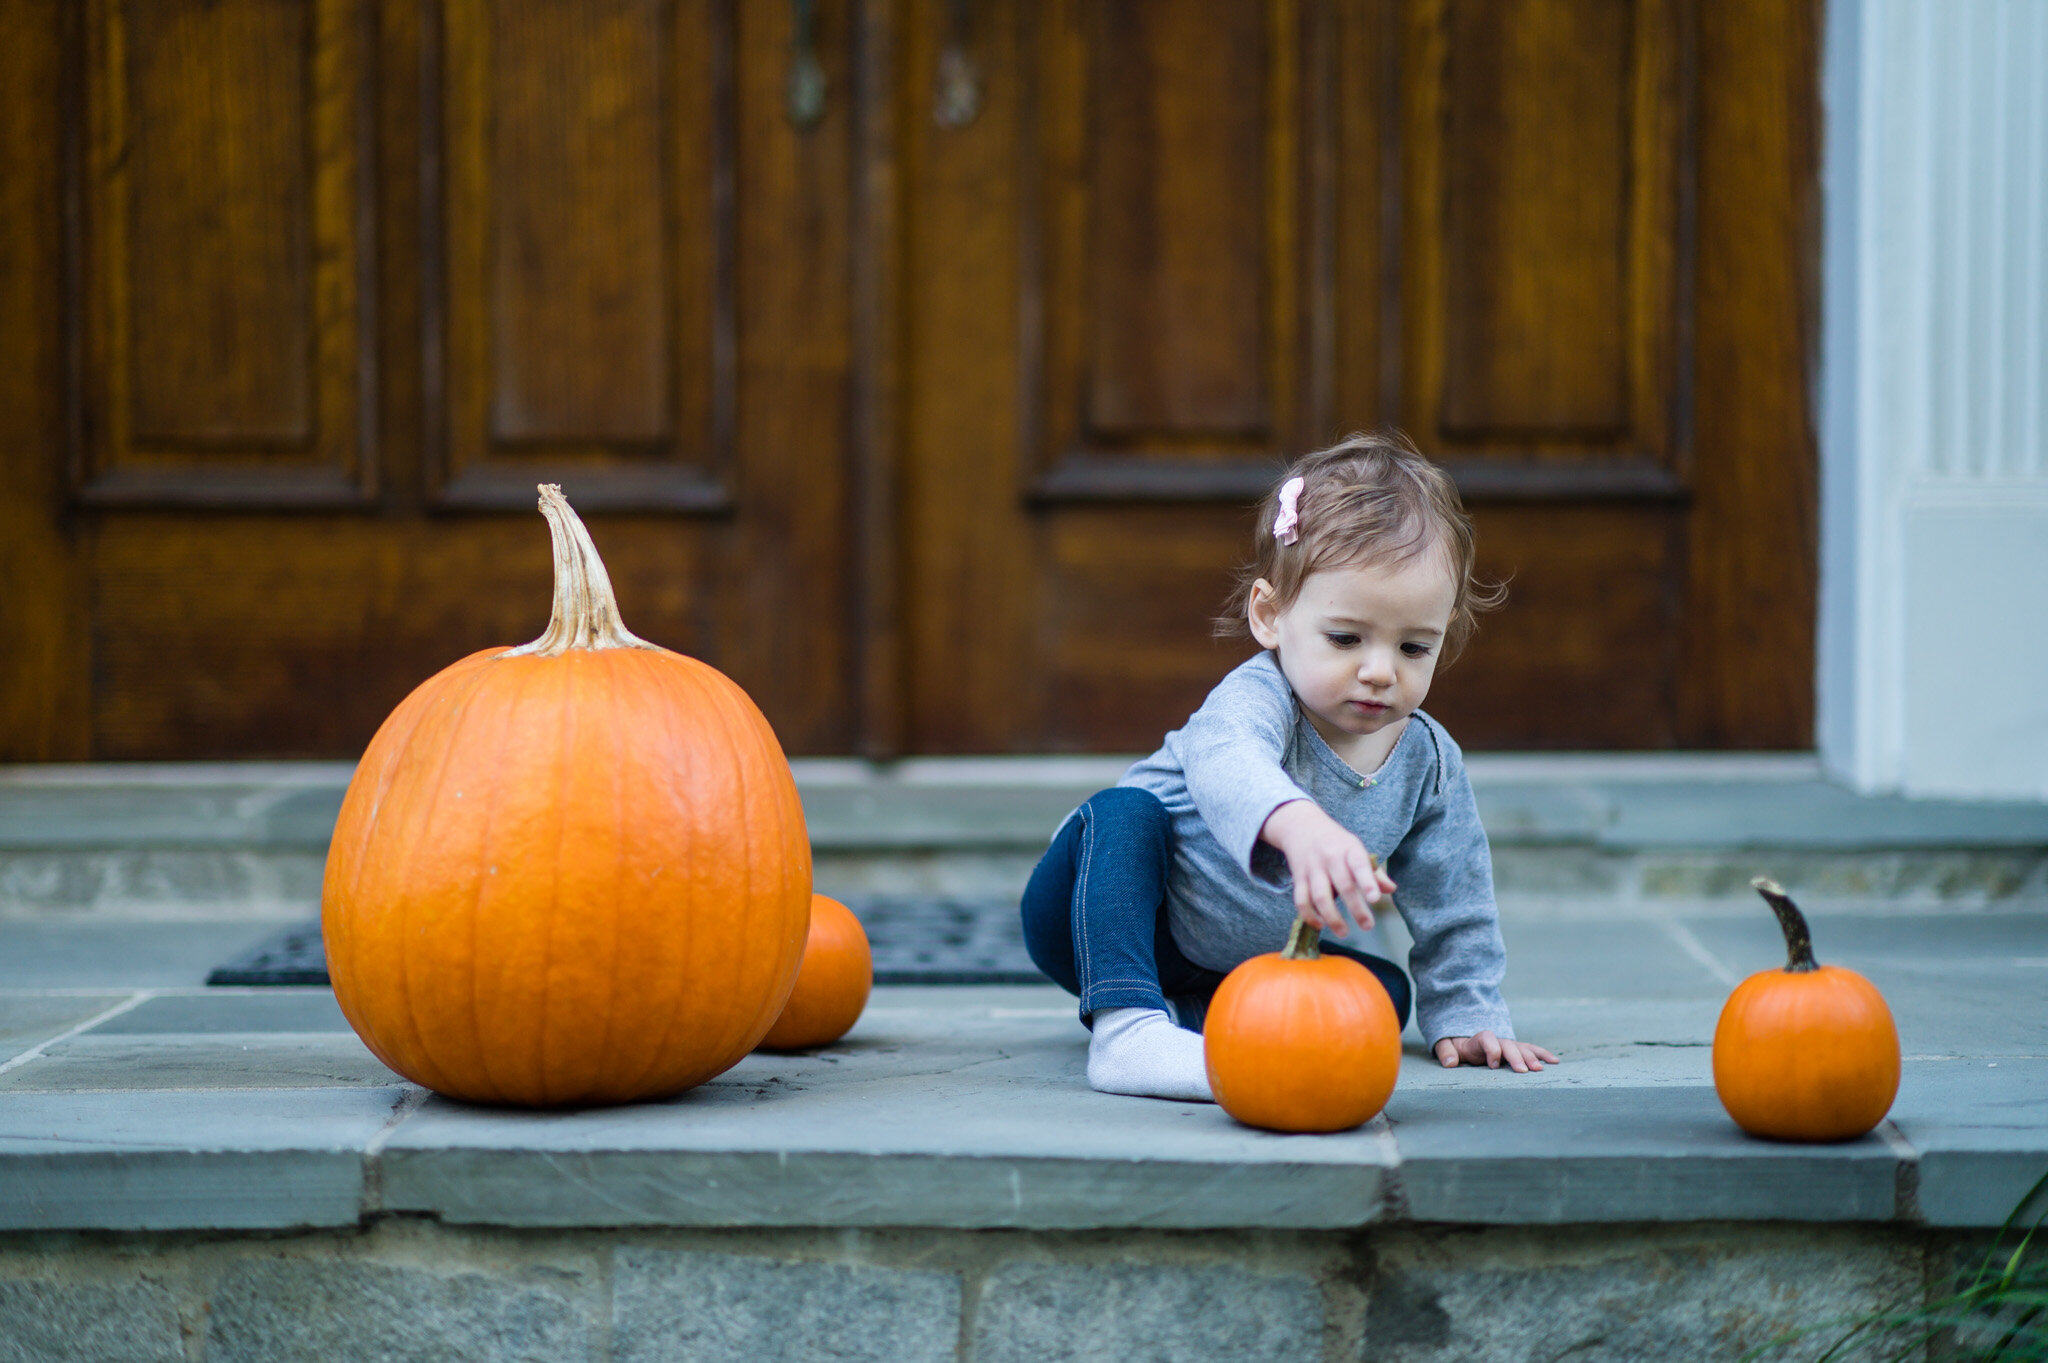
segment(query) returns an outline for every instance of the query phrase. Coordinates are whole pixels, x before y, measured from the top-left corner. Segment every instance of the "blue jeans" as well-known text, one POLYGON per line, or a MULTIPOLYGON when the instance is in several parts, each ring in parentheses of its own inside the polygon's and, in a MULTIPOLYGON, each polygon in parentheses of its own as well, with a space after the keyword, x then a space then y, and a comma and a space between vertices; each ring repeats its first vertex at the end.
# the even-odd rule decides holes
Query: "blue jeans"
MULTIPOLYGON (((1021 906, 1025 944, 1034 964, 1056 983, 1079 998, 1082 1022, 1091 1023, 1094 1012, 1127 1006, 1165 1010, 1168 996, 1173 997, 1182 1024, 1193 1030, 1224 974, 1196 965, 1181 952, 1168 929, 1166 886, 1173 859, 1172 817, 1154 794, 1137 788, 1119 787, 1097 792, 1061 827, 1027 883, 1021 906)), ((1409 1016, 1412 988, 1401 967, 1380 957, 1323 942, 1321 950, 1362 963, 1386 989, 1403 1026, 1409 1016)))

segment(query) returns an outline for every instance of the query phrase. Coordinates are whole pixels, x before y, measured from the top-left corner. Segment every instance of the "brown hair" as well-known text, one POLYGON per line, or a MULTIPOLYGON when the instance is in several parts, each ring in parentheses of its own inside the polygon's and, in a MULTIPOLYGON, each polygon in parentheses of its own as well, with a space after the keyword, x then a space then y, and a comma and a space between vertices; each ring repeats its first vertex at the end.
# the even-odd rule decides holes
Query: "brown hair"
POLYGON ((1477 613, 1497 608, 1506 598, 1506 584, 1484 582, 1475 573, 1475 535, 1453 480, 1400 433, 1392 430, 1348 436, 1336 445, 1300 457, 1258 506, 1253 558, 1241 567, 1224 615, 1215 622, 1218 636, 1248 635, 1246 615, 1256 581, 1266 580, 1281 610, 1291 606, 1309 576, 1324 569, 1401 562, 1434 548, 1444 553, 1457 587, 1441 658, 1446 663, 1456 657, 1477 626, 1477 613), (1294 476, 1304 479, 1297 503, 1299 535, 1294 544, 1280 544, 1272 533, 1282 485, 1294 476))

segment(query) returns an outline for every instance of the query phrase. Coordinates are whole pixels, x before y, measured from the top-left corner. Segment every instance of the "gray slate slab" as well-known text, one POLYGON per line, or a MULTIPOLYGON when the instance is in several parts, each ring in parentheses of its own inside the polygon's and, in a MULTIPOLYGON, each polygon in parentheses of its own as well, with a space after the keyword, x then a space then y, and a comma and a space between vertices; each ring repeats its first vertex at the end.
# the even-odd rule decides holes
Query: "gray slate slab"
MULTIPOLYGON (((1857 970, 1879 987, 1892 1011, 1905 1055, 1979 1055, 1990 1061, 2005 1056, 2048 1055, 2048 916, 2029 911, 1865 916, 1828 914, 1811 916, 1816 955, 1824 962, 1857 970)), ((1782 968, 1785 946, 1773 919, 1766 914, 1748 918, 1687 918, 1686 926, 1739 976, 1782 968)))
MULTIPOLYGON (((1931 1220, 1939 1224, 1995 1224, 2046 1160, 2048 1122, 2041 914, 1818 915, 1823 955, 1867 971, 1891 997, 1909 1058, 1895 1118, 1904 1138, 1831 1147, 1781 1147, 1739 1136, 1713 1099, 1708 1045, 1725 988, 1714 975, 1773 965, 1782 950, 1761 906, 1751 915, 1686 917, 1694 952, 1665 925, 1512 920, 1510 995, 1521 1035, 1565 1053, 1565 1063, 1534 1075, 1438 1067, 1413 1044, 1391 1107, 1392 1129, 1295 1138, 1246 1130, 1213 1107, 1094 1095, 1083 1078, 1086 1039, 1067 996, 1052 988, 881 988, 848 1041, 810 1054, 751 1057, 721 1079, 670 1102, 583 1113, 507 1113, 430 1099, 391 1126, 381 1155, 368 1153, 406 1093, 354 1040, 325 990, 202 990, 187 982, 0 1074, 0 1226, 155 1228, 345 1224, 376 1210, 416 1211, 475 1225, 1345 1226, 1398 1217, 1539 1224, 1588 1219, 1931 1220)), ((0 992, 0 1028, 14 1027, 18 1054, 103 1011, 119 992, 27 994, 0 992)), ((204 940, 222 924, 100 925, 71 939, 78 968, 119 974, 164 942, 139 927, 204 940)), ((48 924, 0 921, 0 964, 16 962, 48 924)))
POLYGON ((1928 1223, 1946 1226, 1998 1225, 2037 1181, 2048 1174, 2048 1055, 2030 1058, 1989 1061, 1973 1058, 1907 1065, 1892 1120, 1921 1153, 1917 1175, 1917 1207, 1928 1223))
POLYGON ((204 985, 211 966, 276 930, 277 925, 237 920, 182 919, 139 921, 105 918, 66 919, 56 918, 0 920, 0 989, 134 989, 204 985))
POLYGON ((1285 1137, 1239 1127, 1212 1105, 1138 1101, 1091 1092, 1084 1078, 1085 1037, 1065 996, 1049 987, 880 990, 846 1043, 806 1056, 751 1056, 722 1077, 668 1102, 568 1114, 501 1112, 432 1098, 395 1130, 379 1161, 386 1208, 431 1213, 447 1221, 526 1225, 647 1224, 717 1225, 1156 1226, 1349 1226, 1376 1219, 1392 1148, 1371 1128, 1329 1137, 1285 1137))
POLYGON ((1400 1179, 1408 1214, 1417 1220, 1493 1224, 1722 1220, 1879 1221, 1893 1219, 1900 1155, 1876 1135, 1840 1145, 1817 1147, 1764 1142, 1745 1136, 1729 1121, 1710 1087, 1573 1088, 1502 1083, 1483 1088, 1398 1087, 1387 1110, 1402 1157, 1400 1179))
POLYGON ((115 1035, 195 1035, 262 1032, 335 1033, 354 1035, 331 990, 325 987, 220 989, 157 996, 93 1029, 95 1037, 115 1035))
MULTIPOLYGON (((1916 800, 1860 796, 1825 779, 1811 756, 1607 754, 1552 758, 1475 754, 1469 762, 1482 815, 1497 841, 1528 844, 1582 842, 1620 849, 1663 847, 1799 847, 1885 850, 1906 847, 2048 847, 2048 805, 2034 802, 1916 800)), ((239 763, 59 765, 0 768, 0 848, 325 847, 352 763, 239 763)), ((879 766, 833 759, 793 762, 814 846, 821 850, 1042 845, 1067 810, 1116 778, 1135 755, 1080 758, 917 760, 879 766)))
POLYGON ((130 996, 124 993, 109 992, 56 995, 0 995, 0 1065, 90 1019, 130 996))
POLYGON ((294 1091, 131 1093, 0 1093, 0 1229, 93 1229, 280 1228, 355 1224, 363 1213, 363 1153, 406 1091, 398 1088, 338 1088, 294 1091))
POLYGON ((146 1093, 347 1087, 385 1087, 405 1082, 365 1049, 354 1033, 224 1033, 103 1036, 95 1032, 57 1043, 32 1062, 0 1074, 0 1093, 33 1091, 146 1093))
POLYGON ((1507 990, 1512 994, 1533 986, 1581 997, 1615 1000, 1690 998, 1715 1001, 1725 997, 1727 987, 1682 949, 1663 922, 1649 919, 1620 919, 1604 921, 1503 922, 1503 935, 1508 954, 1507 990))

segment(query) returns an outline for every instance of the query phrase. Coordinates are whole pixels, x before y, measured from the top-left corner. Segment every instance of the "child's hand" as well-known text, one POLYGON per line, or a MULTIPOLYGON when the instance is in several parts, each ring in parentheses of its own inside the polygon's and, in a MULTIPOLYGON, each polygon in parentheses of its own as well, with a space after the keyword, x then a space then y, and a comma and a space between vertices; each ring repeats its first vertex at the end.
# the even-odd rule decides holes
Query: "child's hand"
POLYGON ((1261 838, 1282 852, 1290 867, 1296 911, 1303 920, 1343 937, 1348 931, 1338 900, 1348 905, 1361 928, 1372 929, 1375 920, 1368 905, 1393 892, 1397 885, 1380 870, 1359 839, 1308 799, 1296 799, 1276 808, 1261 829, 1261 838))
POLYGON ((1499 1039, 1491 1031, 1483 1030, 1470 1037, 1442 1038, 1434 1047, 1435 1055, 1445 1068, 1484 1063, 1491 1068, 1499 1068, 1504 1062, 1517 1073, 1542 1070, 1545 1063, 1559 1064, 1558 1057, 1546 1049, 1526 1042, 1499 1039))

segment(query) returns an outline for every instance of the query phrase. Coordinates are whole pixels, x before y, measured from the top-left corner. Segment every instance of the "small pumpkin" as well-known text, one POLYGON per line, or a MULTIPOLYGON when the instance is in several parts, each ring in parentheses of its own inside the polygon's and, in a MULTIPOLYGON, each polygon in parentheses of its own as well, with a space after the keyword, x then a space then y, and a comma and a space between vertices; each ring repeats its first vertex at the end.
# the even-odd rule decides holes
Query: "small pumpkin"
POLYGON ((1379 1113, 1393 1092, 1400 1062, 1400 1024, 1384 987, 1358 961, 1320 954, 1318 928, 1297 919, 1281 952, 1259 955, 1236 966, 1218 988, 1208 1010, 1204 1030, 1206 1067, 1213 1095, 1226 1112, 1247 1125, 1287 1132, 1332 1132, 1356 1127, 1379 1113))
POLYGON ((708 665, 636 639, 620 622, 609 578, 587 531, 556 486, 539 489, 554 548, 554 608, 547 630, 530 645, 477 651, 422 683, 380 726, 349 784, 330 847, 321 898, 327 958, 338 1004, 367 1047, 396 1072, 447 1095, 482 1102, 543 1106, 613 1103, 673 1094, 719 1074, 750 1052, 781 1012, 802 958, 811 894, 811 858, 801 803, 774 731, 742 689, 708 665))
POLYGON ((795 986, 775 1023, 760 1043, 759 1049, 796 1050, 825 1045, 841 1038, 860 1017, 871 991, 873 974, 870 944, 859 920, 843 903, 823 895, 812 894, 809 930, 795 986))
POLYGON ((1816 1142, 1849 1140, 1869 1132, 1886 1116, 1896 1095, 1901 1075, 1900 1047, 1894 1019, 1879 990, 1856 971, 1816 962, 1806 919, 1779 885, 1761 876, 1751 883, 1775 912, 1787 943, 1787 966, 1754 974, 1737 986, 1721 1012, 1711 1051, 1716 1094, 1737 1125, 1752 1135, 1780 1140, 1816 1142))

